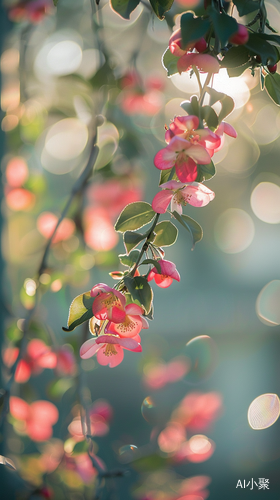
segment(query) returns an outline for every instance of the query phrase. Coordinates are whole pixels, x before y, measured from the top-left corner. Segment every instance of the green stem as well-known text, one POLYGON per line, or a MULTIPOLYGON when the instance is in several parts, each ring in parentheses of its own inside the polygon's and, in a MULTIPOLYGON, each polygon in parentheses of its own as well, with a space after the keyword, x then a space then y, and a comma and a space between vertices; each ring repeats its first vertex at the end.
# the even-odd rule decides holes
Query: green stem
POLYGON ((205 82, 201 91, 200 97, 199 100, 199 105, 202 105, 203 103, 204 98, 206 93, 206 89, 208 85, 209 84, 212 77, 212 73, 208 73, 207 77, 206 78, 205 82))
POLYGON ((154 229, 158 221, 160 215, 158 212, 155 217, 152 225, 147 235, 145 243, 143 245, 137 260, 133 268, 129 274, 132 278, 133 277, 136 271, 144 253, 148 250, 150 243, 150 239, 152 235, 154 229))
POLYGON ((200 79, 199 71, 198 71, 196 66, 193 65, 192 68, 196 76, 198 82, 200 94, 201 96, 202 91, 202 87, 200 79))

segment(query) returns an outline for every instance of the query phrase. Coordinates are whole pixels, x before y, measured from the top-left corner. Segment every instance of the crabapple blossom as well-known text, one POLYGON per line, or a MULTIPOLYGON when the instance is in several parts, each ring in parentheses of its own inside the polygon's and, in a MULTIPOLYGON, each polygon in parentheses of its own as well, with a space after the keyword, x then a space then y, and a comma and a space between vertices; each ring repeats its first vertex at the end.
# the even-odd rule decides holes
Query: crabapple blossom
POLYGON ((141 340, 138 334, 133 338, 120 338, 112 334, 108 335, 102 335, 96 338, 90 339, 83 343, 80 349, 80 355, 82 359, 88 359, 97 353, 97 360, 100 365, 108 365, 112 368, 118 365, 122 362, 124 354, 123 353, 123 349, 125 349, 136 352, 141 352, 142 348, 140 342, 141 340))
POLYGON ((124 309, 126 302, 125 298, 123 294, 116 290, 111 288, 105 284, 100 283, 100 284, 94 286, 91 291, 91 297, 95 297, 92 308, 92 312, 97 319, 102 320, 107 319, 116 323, 121 323, 125 320, 126 314, 124 309))
POLYGON ((204 147, 212 157, 214 150, 220 146, 221 140, 219 134, 213 132, 208 128, 198 129, 199 125, 199 118, 194 115, 189 115, 187 116, 176 116, 170 124, 168 129, 165 134, 165 141, 169 144, 171 140, 174 136, 180 137, 189 141, 194 145, 198 144, 204 147))
POLYGON ((52 437, 52 427, 58 420, 59 414, 55 405, 48 401, 36 401, 30 405, 20 398, 11 395, 10 400, 10 413, 16 419, 24 422, 24 426, 23 431, 34 441, 46 441, 52 437))
POLYGON ((155 267, 151 269, 146 280, 150 281, 154 279, 157 285, 161 288, 165 288, 169 287, 172 283, 174 279, 180 282, 180 276, 178 272, 174 263, 170 261, 161 259, 157 261, 161 269, 161 275, 155 267))
POLYGON ((155 156, 154 161, 154 165, 161 170, 166 170, 175 166, 176 174, 180 181, 185 182, 191 182, 195 180, 197 176, 197 163, 202 164, 210 164, 211 158, 207 150, 201 144, 194 144, 190 141, 180 137, 174 136, 170 140, 167 146, 159 151, 155 156))
POLYGON ((119 323, 115 323, 111 321, 106 325, 105 332, 110 333, 116 334, 123 338, 130 337, 134 337, 139 334, 142 328, 147 329, 150 327, 147 321, 143 316, 145 310, 137 304, 132 303, 125 306, 125 311, 126 315, 124 321, 119 323))
POLYGON ((196 207, 201 207, 205 206, 214 199, 215 193, 203 184, 197 182, 183 183, 175 180, 171 180, 161 185, 162 191, 156 194, 153 200, 152 205, 153 210, 158 213, 166 213, 169 204, 171 204, 171 212, 175 211, 182 215, 182 205, 189 204, 196 207))
POLYGON ((177 29, 179 30, 174 31, 169 40, 169 49, 172 54, 179 57, 185 54, 189 51, 195 49, 200 53, 205 51, 207 47, 207 43, 204 38, 200 38, 199 40, 192 42, 191 42, 184 48, 182 48, 182 40, 181 29, 177 29))

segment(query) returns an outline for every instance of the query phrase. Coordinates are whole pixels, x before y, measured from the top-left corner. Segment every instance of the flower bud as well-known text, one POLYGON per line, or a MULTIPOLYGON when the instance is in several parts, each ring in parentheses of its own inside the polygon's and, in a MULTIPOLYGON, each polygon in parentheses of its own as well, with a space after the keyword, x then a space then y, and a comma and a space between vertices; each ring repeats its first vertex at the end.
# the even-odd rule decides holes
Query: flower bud
POLYGON ((247 29, 244 25, 240 24, 238 24, 238 31, 229 38, 229 42, 236 45, 241 45, 245 44, 248 40, 249 38, 249 34, 247 29))
POLYGON ((277 69, 277 64, 273 65, 268 65, 267 67, 268 71, 272 74, 276 73, 277 69))

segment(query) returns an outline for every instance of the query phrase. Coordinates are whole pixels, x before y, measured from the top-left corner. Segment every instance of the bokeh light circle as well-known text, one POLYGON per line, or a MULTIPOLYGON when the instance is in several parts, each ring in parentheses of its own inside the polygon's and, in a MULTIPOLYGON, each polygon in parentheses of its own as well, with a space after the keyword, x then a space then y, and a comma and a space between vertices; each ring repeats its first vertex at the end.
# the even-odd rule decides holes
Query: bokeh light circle
POLYGON ((261 430, 267 428, 271 426, 275 423, 279 416, 280 408, 280 404, 279 397, 275 394, 263 394, 254 399, 250 405, 248 411, 248 422, 252 429, 257 430, 261 430))
POLYGON ((66 118, 55 123, 48 131, 45 142, 45 148, 48 154, 59 160, 66 161, 78 157, 84 149, 88 140, 88 130, 85 124, 75 118, 66 118))
POLYGON ((258 296, 256 303, 256 311, 257 315, 261 321, 269 326, 276 326, 280 324, 280 306, 279 308, 280 300, 280 280, 273 280, 266 285, 261 291, 258 296))
POLYGON ((216 223, 214 233, 217 245, 223 252, 231 254, 241 252, 250 246, 253 240, 255 231, 253 222, 251 218, 244 210, 232 208, 227 210, 222 214, 221 214, 216 223))
POLYGON ((254 213, 258 218, 264 222, 272 224, 276 224, 280 223, 280 187, 275 184, 271 182, 260 182, 254 189, 251 195, 251 206, 254 213))
POLYGON ((215 343, 213 339, 207 335, 203 335, 194 338, 186 344, 186 351, 185 353, 191 364, 191 367, 185 379, 188 383, 193 384, 199 383, 207 378, 212 374, 216 367, 218 358, 217 348, 215 343))

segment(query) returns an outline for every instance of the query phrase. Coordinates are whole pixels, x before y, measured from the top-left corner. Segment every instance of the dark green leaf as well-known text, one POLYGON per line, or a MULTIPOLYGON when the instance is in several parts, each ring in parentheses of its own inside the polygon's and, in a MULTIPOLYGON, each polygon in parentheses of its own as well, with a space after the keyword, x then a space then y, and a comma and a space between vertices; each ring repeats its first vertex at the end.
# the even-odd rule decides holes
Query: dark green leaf
POLYGON ((145 314, 147 313, 144 314, 145 317, 151 320, 155 319, 154 318, 153 313, 153 306, 151 306, 151 308, 149 312, 150 313, 145 314))
POLYGON ((131 11, 132 13, 140 2, 140 0, 110 0, 110 4, 113 10, 123 18, 125 19, 129 19, 130 17, 131 11))
POLYGON ((128 230, 132 231, 140 228, 149 223, 154 217, 155 213, 150 204, 145 202, 135 202, 127 205, 121 213, 115 225, 116 231, 120 232, 124 232, 128 230))
POLYGON ((138 245, 141 241, 145 239, 145 235, 136 232, 126 231, 123 236, 124 240, 124 244, 127 252, 128 253, 138 245))
POLYGON ((241 17, 245 15, 249 14, 257 10, 259 10, 260 5, 258 1, 248 0, 233 0, 233 2, 236 6, 239 14, 241 17))
POLYGON ((200 106, 199 105, 198 100, 196 95, 195 95, 193 96, 192 96, 190 101, 184 101, 180 103, 180 106, 190 115, 194 115, 199 117, 200 106))
POLYGON ((214 29, 216 34, 220 40, 222 47, 224 47, 228 41, 230 37, 238 31, 238 25, 236 20, 232 17, 224 13, 220 13, 213 8, 209 9, 211 18, 213 23, 214 29))
MULTIPOLYGON (((124 254, 121 254, 117 257, 119 257, 121 263, 126 266, 131 267, 137 262, 140 252, 138 249, 131 251, 128 255, 124 254)), ((135 234, 134 232, 133 234, 135 234)))
POLYGON ((251 62, 250 61, 246 64, 235 68, 228 68, 227 70, 229 77, 237 77, 243 74, 245 70, 251 66, 251 62))
POLYGON ((190 43, 198 40, 206 34, 210 27, 210 23, 208 19, 204 19, 201 17, 196 17, 195 19, 193 13, 189 12, 183 14, 181 18, 182 47, 186 47, 190 43))
POLYGON ((245 64, 249 61, 250 57, 250 56, 247 49, 242 45, 234 47, 233 47, 228 50, 223 59, 221 65, 221 67, 230 68, 235 68, 241 66, 245 64))
POLYGON ((152 264, 157 270, 160 275, 161 273, 161 268, 158 262, 159 261, 157 261, 153 259, 144 259, 146 260, 142 261, 140 265, 147 265, 152 264))
POLYGON ((170 168, 172 169, 162 170, 161 169, 160 176, 159 186, 170 180, 177 179, 176 170, 175 172, 175 167, 170 168))
POLYGON ((262 65, 268 65, 266 64, 272 65, 276 64, 279 59, 279 55, 277 49, 267 41, 260 36, 256 33, 249 33, 249 40, 244 45, 248 50, 250 54, 255 55, 259 55, 261 59, 262 65))
POLYGON ((203 236, 203 232, 201 226, 194 220, 188 216, 182 214, 182 215, 178 214, 175 210, 173 213, 174 216, 183 227, 189 231, 192 237, 192 243, 193 241, 192 250, 193 250, 195 246, 195 244, 201 240, 203 236))
POLYGON ((280 45, 280 35, 274 35, 262 33, 258 33, 258 37, 261 39, 267 40, 268 41, 272 41, 280 45))
POLYGON ((70 306, 69 310, 69 314, 67 324, 68 329, 65 327, 61 328, 65 331, 71 331, 81 324, 90 319, 93 315, 92 310, 92 306, 94 298, 90 296, 90 291, 77 296, 73 301, 70 306))
POLYGON ((53 0, 53 3, 55 7, 58 5, 58 0, 53 0))
POLYGON ((215 130, 218 126, 219 122, 217 114, 211 106, 205 105, 207 106, 203 106, 201 110, 201 116, 206 122, 208 127, 211 129, 215 130))
POLYGON ((176 227, 169 221, 163 221, 159 223, 155 226, 154 232, 156 233, 156 237, 153 243, 156 246, 162 247, 163 246, 169 246, 173 245, 176 241, 178 233, 178 231, 176 227))
POLYGON ((265 83, 264 81, 266 91, 274 102, 278 105, 280 105, 280 75, 278 74, 268 74, 265 78, 265 83))
POLYGON ((214 164, 212 160, 210 163, 205 165, 201 164, 197 164, 197 169, 198 173, 197 175, 196 182, 203 182, 203 181, 211 179, 216 173, 215 165, 214 164))
POLYGON ((164 67, 167 71, 167 76, 169 77, 177 73, 178 73, 177 62, 179 59, 180 58, 175 56, 170 52, 169 48, 167 48, 163 55, 162 59, 162 63, 164 67))
POLYGON ((221 110, 218 117, 218 122, 220 123, 234 108, 234 100, 229 96, 221 92, 217 92, 216 90, 209 87, 207 87, 207 92, 210 96, 210 106, 211 106, 218 101, 222 102, 221 103, 221 110))
POLYGON ((150 0, 151 5, 155 13, 160 20, 164 19, 164 14, 168 11, 169 11, 172 6, 173 2, 173 0, 150 0))
POLYGON ((126 277, 124 278, 124 282, 133 300, 133 302, 143 307, 144 307, 146 313, 150 313, 149 312, 151 308, 153 295, 151 287, 148 283, 146 278, 141 276, 136 278, 126 277))

